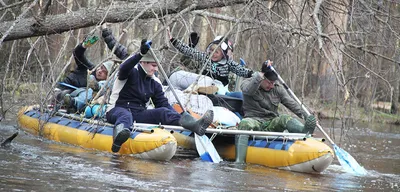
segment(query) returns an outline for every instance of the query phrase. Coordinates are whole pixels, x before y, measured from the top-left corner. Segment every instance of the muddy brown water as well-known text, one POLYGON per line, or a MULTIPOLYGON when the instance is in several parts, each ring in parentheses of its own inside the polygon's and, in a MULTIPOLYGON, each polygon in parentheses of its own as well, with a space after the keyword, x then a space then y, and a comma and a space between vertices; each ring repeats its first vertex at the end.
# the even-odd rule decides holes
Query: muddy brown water
MULTIPOLYGON (((225 161, 219 164, 214 164, 200 161, 195 151, 180 150, 170 161, 157 161, 137 159, 129 156, 118 156, 108 153, 80 148, 72 145, 60 143, 37 137, 18 129, 16 123, 1 124, 0 131, 1 140, 17 131, 20 133, 8 148, 0 148, 0 191, 375 191, 400 191, 400 126, 377 124, 359 124, 347 130, 344 138, 335 137, 335 141, 343 140, 340 146, 352 155, 368 172, 367 176, 357 176, 344 172, 336 159, 322 174, 306 174, 274 169, 257 165, 238 166, 231 162, 225 161)), ((332 126, 332 122, 321 122, 324 127, 332 126)), ((341 130, 337 127, 334 132, 339 134, 341 130)), ((323 136, 320 132, 316 131, 318 137, 323 136)), ((325 129, 329 132, 333 129, 325 129)))

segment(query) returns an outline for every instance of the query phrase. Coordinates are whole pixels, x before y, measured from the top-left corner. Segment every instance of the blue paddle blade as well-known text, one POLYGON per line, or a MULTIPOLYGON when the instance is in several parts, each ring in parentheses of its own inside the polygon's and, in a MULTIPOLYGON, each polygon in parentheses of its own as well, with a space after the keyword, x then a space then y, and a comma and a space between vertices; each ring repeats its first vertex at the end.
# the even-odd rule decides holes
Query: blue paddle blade
POLYGON ((337 145, 333 144, 334 150, 339 162, 346 172, 352 173, 358 175, 366 175, 367 173, 367 172, 364 167, 360 166, 356 160, 348 153, 344 150, 338 147, 337 145))
POLYGON ((213 162, 211 155, 207 152, 203 153, 205 154, 200 155, 200 158, 204 161, 213 162))
POLYGON ((210 140, 206 135, 200 136, 196 134, 195 135, 195 141, 196 147, 200 157, 203 161, 207 161, 215 163, 218 163, 222 161, 219 155, 214 146, 210 140))

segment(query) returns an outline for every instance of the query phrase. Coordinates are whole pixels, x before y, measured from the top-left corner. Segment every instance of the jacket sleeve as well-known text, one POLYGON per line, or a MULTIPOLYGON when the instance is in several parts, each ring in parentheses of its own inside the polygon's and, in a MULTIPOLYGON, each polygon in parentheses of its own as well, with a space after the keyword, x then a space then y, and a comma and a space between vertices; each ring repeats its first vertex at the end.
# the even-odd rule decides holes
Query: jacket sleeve
POLYGON ((124 80, 127 79, 132 70, 135 66, 135 65, 139 63, 139 62, 142 57, 140 54, 134 54, 123 62, 120 66, 119 75, 118 79, 120 80, 124 80))
POLYGON ((107 28, 106 28, 102 30, 102 36, 105 42, 110 50, 113 50, 114 46, 116 46, 114 53, 118 58, 122 60, 126 59, 129 55, 127 48, 118 42, 117 41, 113 35, 111 30, 107 28))
POLYGON ((243 93, 243 94, 250 95, 250 96, 255 94, 258 89, 259 89, 261 81, 263 80, 263 78, 260 73, 255 73, 251 78, 245 79, 243 81, 241 85, 241 89, 243 93))
POLYGON ((74 58, 77 65, 77 70, 84 70, 88 69, 90 70, 94 68, 94 66, 92 62, 88 60, 84 54, 86 50, 80 43, 80 44, 76 46, 73 52, 74 58))
POLYGON ((229 71, 233 72, 234 73, 239 76, 247 78, 252 77, 253 71, 242 66, 236 62, 232 60, 228 60, 227 63, 229 67, 229 71))
POLYGON ((287 91, 280 86, 279 87, 279 92, 281 99, 281 103, 295 114, 300 118, 305 119, 307 116, 305 112, 306 111, 303 111, 301 107, 287 92, 287 91))
POLYGON ((209 62, 211 63, 211 61, 205 52, 198 51, 197 49, 193 48, 192 48, 186 44, 185 45, 182 41, 175 39, 171 39, 172 43, 175 48, 184 55, 190 58, 203 64, 209 62))

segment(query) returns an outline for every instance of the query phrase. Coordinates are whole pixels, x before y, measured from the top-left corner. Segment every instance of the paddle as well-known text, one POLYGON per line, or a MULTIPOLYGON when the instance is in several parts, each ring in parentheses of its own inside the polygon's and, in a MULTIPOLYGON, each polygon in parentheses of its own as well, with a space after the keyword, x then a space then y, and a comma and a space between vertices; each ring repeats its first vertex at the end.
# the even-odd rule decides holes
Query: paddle
MULTIPOLYGON (((218 163, 222 161, 219 155, 214 146, 210 140, 206 135, 200 136, 195 133, 195 141, 197 150, 202 160, 218 163)), ((159 61, 150 45, 150 41, 149 40, 146 44, 148 45, 150 53, 151 53, 155 60, 161 73, 165 79, 179 105, 180 105, 183 111, 186 112, 186 111, 179 99, 176 93, 163 68, 159 61)), ((188 113, 184 113, 184 115, 186 114, 188 113)))
POLYGON ((5 147, 9 146, 12 140, 16 137, 18 137, 16 136, 20 133, 19 132, 15 132, 14 134, 3 141, 2 142, 0 145, 0 147, 5 147))
MULTIPOLYGON (((361 166, 358 163, 349 153, 337 146, 334 142, 329 136, 317 122, 317 126, 318 128, 324 135, 332 145, 334 149, 336 155, 341 165, 347 172, 352 173, 359 175, 366 175, 367 171, 361 166)), ((278 80, 282 83, 285 88, 294 99, 300 104, 302 108, 307 114, 307 115, 311 115, 311 114, 305 106, 297 97, 294 93, 287 85, 281 77, 274 68, 275 67, 271 66, 270 67, 274 73, 278 76, 278 80)))

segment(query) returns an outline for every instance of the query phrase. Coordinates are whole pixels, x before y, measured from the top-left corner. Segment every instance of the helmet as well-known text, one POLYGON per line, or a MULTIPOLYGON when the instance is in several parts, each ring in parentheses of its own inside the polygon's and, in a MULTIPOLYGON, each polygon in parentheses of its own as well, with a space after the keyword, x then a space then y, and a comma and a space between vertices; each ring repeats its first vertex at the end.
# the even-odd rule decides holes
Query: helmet
POLYGON ((211 46, 211 45, 216 44, 216 45, 220 44, 220 46, 223 52, 226 59, 228 60, 229 58, 228 53, 227 55, 228 51, 229 50, 233 51, 232 42, 227 38, 225 38, 225 39, 222 43, 220 42, 224 39, 224 36, 219 36, 215 37, 213 41, 207 46, 207 52, 211 46))

